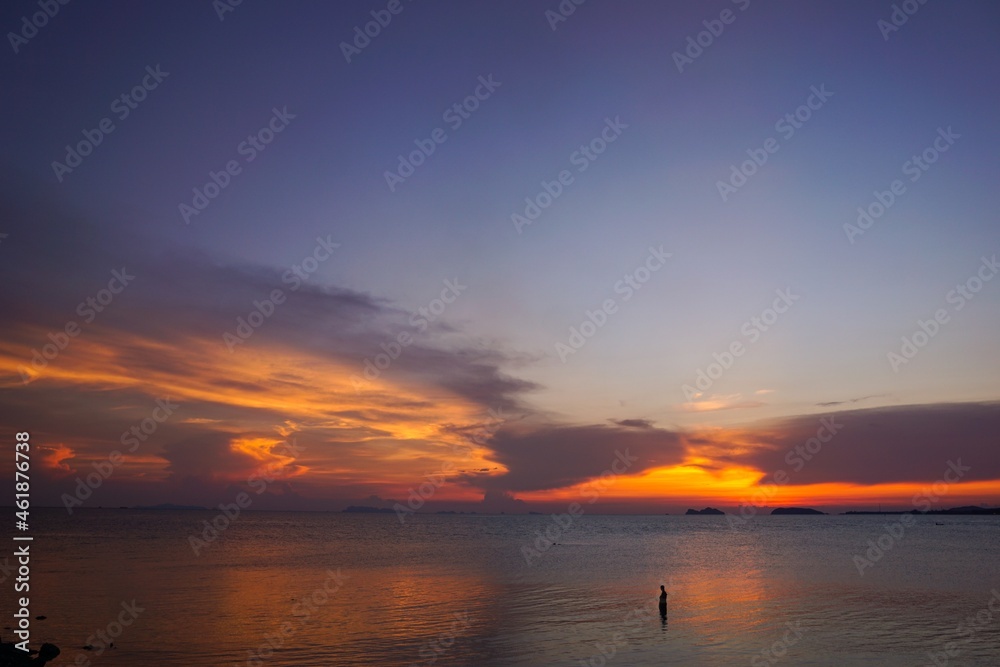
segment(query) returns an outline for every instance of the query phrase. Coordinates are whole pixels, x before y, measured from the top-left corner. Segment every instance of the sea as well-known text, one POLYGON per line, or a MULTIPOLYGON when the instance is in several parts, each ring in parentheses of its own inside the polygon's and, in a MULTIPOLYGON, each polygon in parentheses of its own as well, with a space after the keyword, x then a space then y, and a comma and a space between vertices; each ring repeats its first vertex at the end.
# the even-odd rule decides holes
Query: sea
MULTIPOLYGON (((79 508, 70 516, 61 509, 33 510, 30 574, 31 646, 50 641, 62 649, 52 666, 351 666, 553 665, 603 667, 607 665, 907 665, 1000 665, 1000 517, 920 516, 904 523, 899 515, 762 516, 744 523, 718 516, 479 515, 246 512, 220 520, 218 511, 79 508), (660 585, 669 592, 665 618, 657 608, 660 585)), ((2 563, 3 641, 11 641, 16 611, 14 545, 2 563)))

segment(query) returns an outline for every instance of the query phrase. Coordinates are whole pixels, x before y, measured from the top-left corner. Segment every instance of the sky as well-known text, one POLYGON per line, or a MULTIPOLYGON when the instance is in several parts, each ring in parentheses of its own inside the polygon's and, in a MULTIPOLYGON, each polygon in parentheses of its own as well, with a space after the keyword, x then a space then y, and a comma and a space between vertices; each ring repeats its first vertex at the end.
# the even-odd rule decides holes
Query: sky
POLYGON ((996 199, 1000 47, 994 38, 1000 10, 990 2, 912 3, 846 2, 337 2, 68 3, 47 17, 36 3, 17 0, 0 9, 7 44, 0 61, 4 84, 0 259, 0 421, 5 433, 31 432, 35 503, 74 508, 168 503, 216 506, 249 489, 256 509, 338 510, 352 505, 491 512, 550 511, 580 499, 593 512, 681 512, 685 507, 802 504, 834 510, 920 506, 934 487, 933 507, 1000 503, 999 279, 996 199))

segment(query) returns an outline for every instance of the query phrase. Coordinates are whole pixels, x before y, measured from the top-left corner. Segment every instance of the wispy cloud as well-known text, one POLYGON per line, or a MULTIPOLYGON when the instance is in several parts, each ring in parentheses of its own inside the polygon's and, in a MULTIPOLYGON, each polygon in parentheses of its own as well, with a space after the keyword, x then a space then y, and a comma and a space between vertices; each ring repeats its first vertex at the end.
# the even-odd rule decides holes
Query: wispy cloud
POLYGON ((837 401, 820 402, 815 405, 822 407, 830 407, 848 404, 853 404, 869 400, 870 399, 883 397, 887 394, 877 394, 837 401))
POLYGON ((766 405, 764 402, 755 400, 743 400, 742 394, 737 393, 728 395, 711 395, 702 399, 703 395, 699 395, 697 400, 680 404, 678 408, 686 412, 705 412, 740 409, 750 409, 762 407, 766 405))

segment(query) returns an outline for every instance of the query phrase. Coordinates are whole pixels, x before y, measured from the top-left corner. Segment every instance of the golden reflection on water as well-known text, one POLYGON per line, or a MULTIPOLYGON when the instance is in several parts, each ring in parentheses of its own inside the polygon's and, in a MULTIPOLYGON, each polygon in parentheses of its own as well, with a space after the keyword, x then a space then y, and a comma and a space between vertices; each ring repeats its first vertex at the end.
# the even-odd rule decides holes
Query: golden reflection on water
POLYGON ((782 586, 765 575, 763 559, 767 557, 759 542, 752 540, 740 540, 739 544, 725 551, 719 551, 719 534, 706 532, 691 534, 683 539, 670 541, 670 561, 680 573, 676 575, 667 574, 668 614, 670 618, 689 624, 705 642, 718 641, 735 630, 746 631, 779 623, 774 613, 774 598, 782 586))
MULTIPOLYGON (((782 637, 789 622, 801 621, 810 631, 786 662, 842 653, 845 636, 859 652, 896 666, 900 653, 914 659, 912 641, 935 631, 942 618, 961 618, 964 609, 984 604, 970 577, 995 523, 957 519, 949 527, 916 526, 905 545, 861 579, 850 562, 850 551, 882 523, 845 518, 784 519, 756 531, 733 531, 721 517, 622 517, 585 520, 530 568, 519 557, 519 550, 549 518, 434 518, 400 527, 394 518, 262 513, 244 516, 196 557, 186 538, 209 512, 132 513, 95 512, 68 519, 46 515, 48 525, 62 525, 39 544, 32 582, 33 613, 44 614, 32 642, 52 641, 64 649, 65 664, 72 664, 90 635, 116 617, 122 601, 136 600, 146 611, 116 641, 117 649, 89 657, 95 665, 246 665, 249 657, 260 656, 267 667, 350 665, 577 665, 622 632, 628 635, 615 664, 739 664, 782 637), (660 583, 669 591, 668 623, 662 624, 656 609, 660 583), (959 543, 942 538, 946 529, 967 536, 959 543), (890 617, 904 630, 876 623, 890 617)), ((1000 636, 983 631, 983 641, 967 650, 970 659, 996 655, 986 642, 1000 636)))
MULTIPOLYGON (((154 596, 162 600, 190 605, 200 633, 189 648, 209 654, 218 649, 218 638, 225 637, 242 652, 269 653, 269 644, 278 644, 277 656, 308 661, 318 654, 350 664, 359 663, 385 646, 400 646, 413 662, 421 659, 419 652, 439 637, 468 632, 486 601, 502 598, 493 579, 478 569, 454 570, 407 562, 391 565, 373 563, 372 543, 332 537, 317 541, 315 550, 291 552, 280 542, 267 543, 256 539, 229 539, 223 544, 212 544, 203 554, 204 567, 161 571, 156 579, 154 596)), ((191 559, 189 554, 176 553, 177 559, 191 559)), ((404 552, 397 552, 397 561, 406 561, 404 552)), ((390 558, 393 553, 381 553, 381 558, 390 558)))

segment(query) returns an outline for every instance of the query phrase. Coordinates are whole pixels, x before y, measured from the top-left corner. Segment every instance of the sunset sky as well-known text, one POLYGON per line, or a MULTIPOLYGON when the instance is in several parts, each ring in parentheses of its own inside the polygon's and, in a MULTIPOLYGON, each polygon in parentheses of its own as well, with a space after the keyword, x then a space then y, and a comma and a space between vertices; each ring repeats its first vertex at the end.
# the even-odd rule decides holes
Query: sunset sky
MULTIPOLYGON (((69 3, 27 39, 9 41, 0 63, 5 90, 0 208, 0 422, 5 433, 32 432, 34 502, 54 506, 119 451, 122 461, 81 506, 226 503, 250 487, 255 509, 339 510, 350 505, 391 507, 425 484, 425 510, 558 511, 579 500, 589 512, 677 512, 688 507, 797 504, 834 509, 918 507, 916 496, 959 464, 963 474, 932 505, 1000 504, 1000 273, 998 80, 1000 7, 990 2, 928 3, 891 31, 891 2, 586 2, 564 17, 557 2, 245 2, 224 12, 203 0, 169 3, 69 3), (354 42, 367 23, 387 16, 374 37, 354 42)), ((18 1, 0 8, 0 27, 19 33, 38 4, 18 1)))

